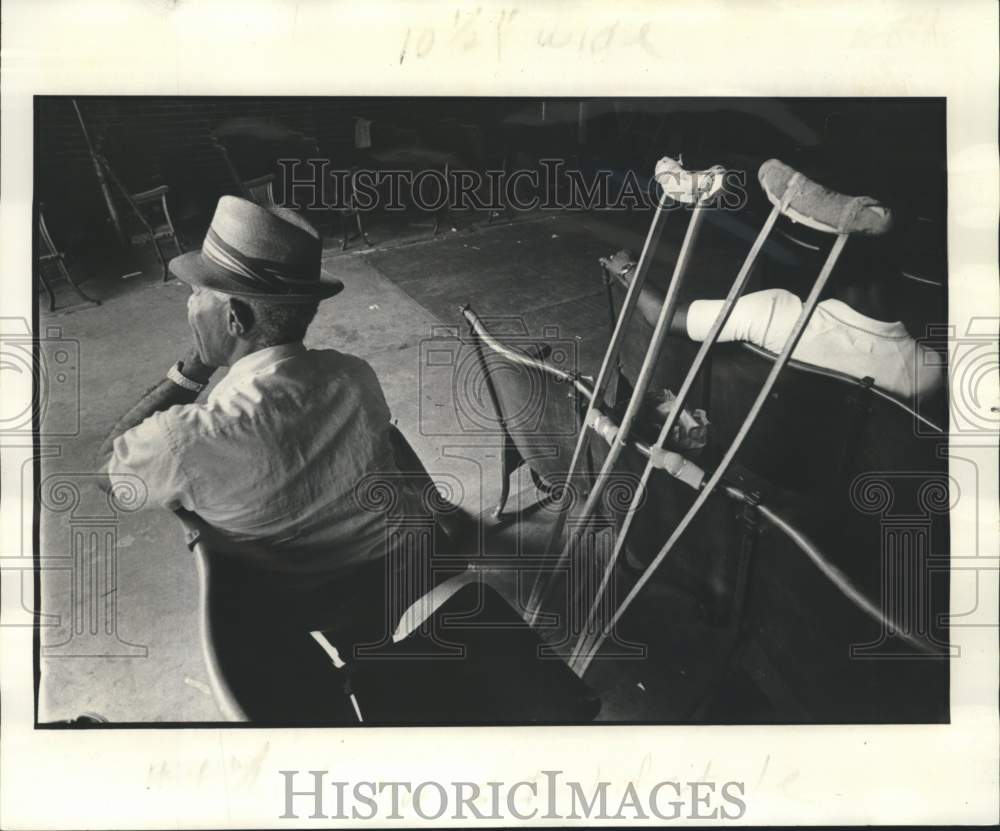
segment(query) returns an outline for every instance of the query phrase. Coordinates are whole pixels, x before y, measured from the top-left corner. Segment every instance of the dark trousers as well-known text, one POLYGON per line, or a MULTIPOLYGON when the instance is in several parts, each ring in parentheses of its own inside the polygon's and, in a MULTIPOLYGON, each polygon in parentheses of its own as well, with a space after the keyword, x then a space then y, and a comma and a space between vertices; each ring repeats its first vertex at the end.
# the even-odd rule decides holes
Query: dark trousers
POLYGON ((447 536, 441 530, 431 535, 412 535, 391 547, 387 555, 338 577, 312 582, 297 580, 294 585, 280 575, 249 569, 236 559, 218 556, 213 564, 213 637, 223 672, 240 706, 256 724, 349 724, 358 721, 344 685, 349 681, 349 670, 339 669, 310 632, 320 630, 350 667, 357 655, 376 653, 379 645, 388 644, 403 612, 429 589, 463 566, 452 554, 447 536))

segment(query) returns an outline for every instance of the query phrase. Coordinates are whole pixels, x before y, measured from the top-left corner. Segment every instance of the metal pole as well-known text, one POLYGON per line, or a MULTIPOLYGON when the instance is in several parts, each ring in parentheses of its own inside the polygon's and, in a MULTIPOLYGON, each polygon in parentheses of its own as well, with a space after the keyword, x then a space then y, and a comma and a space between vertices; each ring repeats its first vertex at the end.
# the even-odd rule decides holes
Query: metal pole
POLYGON ((94 150, 88 131, 77 101, 73 98, 72 103, 81 127, 82 132, 109 215, 120 244, 125 247, 126 241, 125 234, 107 181, 104 169, 94 150))
MULTIPOLYGON (((589 441, 591 420, 596 415, 625 337, 632 314, 636 306, 662 232, 665 219, 667 215, 664 209, 668 198, 665 192, 659 201, 631 284, 628 290, 617 322, 595 383, 593 394, 583 421, 569 465, 564 486, 559 501, 562 508, 557 516, 545 554, 545 560, 549 561, 559 544, 562 535, 569 506, 568 498, 572 493, 572 482, 589 441)), ((527 606, 527 620, 532 626, 537 622, 545 585, 545 571, 541 570, 535 579, 527 606)), ((566 562, 568 547, 564 547, 552 575, 566 562)))
MULTIPOLYGON (((699 200, 693 211, 658 318, 632 393, 620 426, 587 499, 577 525, 570 534, 555 568, 557 574, 572 555, 572 550, 577 540, 587 529, 591 514, 596 506, 621 451, 626 444, 633 422, 639 411, 676 309, 680 290, 690 263, 691 253, 697 240, 704 215, 705 204, 699 200)), ((547 597, 547 592, 541 591, 537 599, 537 605, 529 607, 529 614, 535 614, 547 597)), ((590 408, 596 407, 599 401, 596 397, 590 408)), ((591 415, 588 411, 586 426, 590 424, 591 415)), ((642 257, 636 271, 642 267, 642 257)))

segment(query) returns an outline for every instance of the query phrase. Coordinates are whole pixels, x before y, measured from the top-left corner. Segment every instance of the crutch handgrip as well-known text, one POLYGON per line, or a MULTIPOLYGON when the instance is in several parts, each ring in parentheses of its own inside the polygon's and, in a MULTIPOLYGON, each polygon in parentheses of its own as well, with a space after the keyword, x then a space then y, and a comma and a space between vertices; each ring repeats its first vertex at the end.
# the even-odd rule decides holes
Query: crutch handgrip
POLYGON ((723 188, 726 169, 718 165, 702 171, 686 171, 679 162, 668 157, 662 157, 655 166, 654 176, 667 195, 675 201, 691 205, 709 200, 723 188))
POLYGON ((685 483, 695 490, 700 490, 705 477, 704 471, 697 465, 691 462, 680 454, 654 445, 650 450, 650 463, 656 468, 665 471, 675 478, 685 483))
POLYGON ((595 433, 605 440, 609 446, 613 443, 619 432, 619 426, 609 417, 601 413, 594 409, 590 413, 587 424, 595 433))
POLYGON ((886 233, 891 227, 893 221, 892 210, 872 197, 846 195, 830 190, 775 158, 762 163, 758 175, 759 181, 769 200, 789 219, 820 231, 836 234, 857 234, 876 236, 886 233))

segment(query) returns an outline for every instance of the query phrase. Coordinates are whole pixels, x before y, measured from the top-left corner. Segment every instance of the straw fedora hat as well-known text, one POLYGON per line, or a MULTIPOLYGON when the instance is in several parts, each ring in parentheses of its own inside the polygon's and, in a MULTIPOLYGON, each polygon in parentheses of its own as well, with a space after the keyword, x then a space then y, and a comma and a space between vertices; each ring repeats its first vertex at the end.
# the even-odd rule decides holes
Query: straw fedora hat
POLYGON ((219 201, 201 250, 184 254, 170 260, 170 272, 181 281, 228 294, 275 302, 311 302, 334 296, 344 288, 342 281, 321 276, 321 239, 312 225, 289 209, 275 206, 264 207, 239 197, 224 196, 219 201))

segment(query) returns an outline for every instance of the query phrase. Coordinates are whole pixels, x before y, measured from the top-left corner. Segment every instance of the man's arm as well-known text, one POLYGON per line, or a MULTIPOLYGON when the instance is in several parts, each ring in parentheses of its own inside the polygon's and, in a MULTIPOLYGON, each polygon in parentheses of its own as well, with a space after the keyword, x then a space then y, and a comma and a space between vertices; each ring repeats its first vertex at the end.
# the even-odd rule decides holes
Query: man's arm
MULTIPOLYGON (((110 489, 110 481, 106 474, 106 468, 111 459, 115 440, 124 433, 136 426, 155 413, 169 408, 173 406, 193 403, 201 392, 183 386, 166 378, 147 392, 115 425, 102 443, 97 456, 97 470, 100 475, 99 486, 106 491, 110 489)), ((180 364, 180 371, 184 378, 199 385, 206 385, 217 368, 202 364, 196 350, 192 349, 180 364)))
MULTIPOLYGON (((664 295, 657 288, 644 284, 637 302, 637 307, 651 326, 655 326, 660 314, 664 300, 664 295)), ((668 332, 674 335, 687 336, 687 322, 688 303, 678 302, 673 316, 668 325, 668 332)))
MULTIPOLYGON (((801 300, 795 295, 783 289, 766 289, 741 296, 736 302, 730 316, 720 332, 717 341, 721 343, 737 341, 749 342, 773 351, 779 351, 801 310, 801 300)), ((703 341, 724 306, 724 300, 700 299, 679 303, 667 329, 670 334, 687 337, 695 341, 703 341)), ((658 289, 644 284, 635 306, 651 326, 655 326, 661 312, 664 296, 658 289)), ((623 251, 602 262, 608 270, 627 290, 634 278, 635 264, 627 252, 623 251)))
MULTIPOLYGON (((635 306, 651 327, 655 325, 660 316, 660 310, 663 306, 663 292, 649 285, 644 285, 635 306)), ((635 274, 635 263, 625 261, 624 252, 620 252, 604 262, 609 271, 627 291, 635 274)), ((669 334, 687 336, 687 303, 678 303, 673 318, 666 327, 669 334)))

